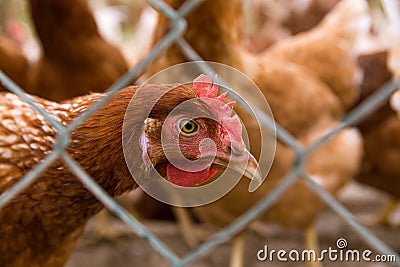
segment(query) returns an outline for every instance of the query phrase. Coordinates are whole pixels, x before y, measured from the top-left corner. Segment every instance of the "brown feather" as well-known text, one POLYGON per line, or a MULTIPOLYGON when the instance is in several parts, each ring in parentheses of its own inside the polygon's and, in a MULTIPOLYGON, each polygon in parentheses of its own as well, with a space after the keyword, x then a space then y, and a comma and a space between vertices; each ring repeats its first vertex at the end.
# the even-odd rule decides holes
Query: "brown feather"
MULTIPOLYGON (((43 266, 47 267, 60 266, 66 261, 86 221, 102 209, 102 205, 82 184, 71 172, 61 160, 57 160, 25 190, 10 201, 0 212, 0 244, 1 266, 43 266)), ((122 127, 126 109, 138 87, 128 87, 116 94, 108 104, 98 110, 82 124, 73 131, 67 152, 113 197, 136 188, 136 183, 132 178, 126 165, 122 147, 122 127)), ((33 168, 51 152, 57 132, 48 122, 28 105, 13 94, 3 93, 0 98, 0 193, 4 192, 21 179, 29 170, 33 168)), ((32 96, 48 113, 63 125, 67 125, 85 111, 92 104, 100 100, 103 94, 91 94, 58 104, 32 96)), ((141 90, 130 114, 129 124, 133 128, 132 133, 138 136, 145 126, 142 111, 151 104, 151 96, 164 89, 162 85, 148 85, 141 90)), ((168 111, 182 101, 195 97, 194 91, 190 87, 180 86, 169 92, 157 102, 156 111, 168 111)), ((133 162, 135 168, 141 168, 143 162, 133 162)), ((154 118, 160 114, 153 113, 154 118)), ((133 148, 138 151, 136 143, 133 148)))

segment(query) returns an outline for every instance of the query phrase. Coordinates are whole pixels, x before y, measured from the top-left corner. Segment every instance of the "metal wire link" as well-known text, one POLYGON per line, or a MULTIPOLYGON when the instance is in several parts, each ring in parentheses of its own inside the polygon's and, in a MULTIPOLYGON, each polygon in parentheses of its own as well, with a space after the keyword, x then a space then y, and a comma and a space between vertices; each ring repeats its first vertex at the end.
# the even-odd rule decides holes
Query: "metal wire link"
MULTIPOLYGON (((146 240, 157 251, 162 255, 174 266, 184 266, 200 258, 217 246, 229 239, 245 228, 262 213, 266 211, 296 180, 303 179, 316 194, 340 217, 344 220, 371 246, 381 253, 395 255, 397 259, 396 264, 400 267, 400 256, 364 226, 357 221, 349 211, 326 191, 312 180, 304 167, 307 156, 337 135, 344 129, 353 125, 379 108, 393 93, 400 84, 400 79, 393 80, 389 82, 343 118, 341 122, 307 147, 303 147, 292 135, 279 125, 275 123, 261 110, 253 108, 254 112, 262 118, 261 122, 271 129, 275 127, 278 139, 293 150, 297 156, 292 169, 276 188, 228 226, 221 230, 202 244, 181 258, 174 253, 170 248, 123 208, 88 174, 82 168, 65 150, 68 144, 70 133, 81 124, 97 110, 105 104, 120 90, 134 81, 144 70, 150 64, 167 48, 174 43, 179 47, 184 55, 191 61, 199 61, 203 60, 188 43, 183 36, 187 27, 185 16, 205 0, 190 0, 185 2, 179 10, 175 10, 160 0, 146 0, 151 6, 170 20, 170 28, 166 36, 157 43, 152 50, 136 67, 129 71, 107 89, 107 93, 100 101, 94 104, 85 112, 65 128, 59 123, 17 85, 0 70, 0 84, 18 96, 27 103, 46 119, 58 132, 57 139, 63 142, 55 142, 53 151, 33 169, 28 172, 19 182, 0 196, 0 209, 4 207, 11 199, 34 182, 36 178, 52 164, 55 160, 60 159, 70 168, 73 173, 104 206, 128 225, 133 231, 146 240)), ((247 105, 233 90, 230 95, 240 104, 247 105)), ((199 63, 201 67, 208 73, 211 69, 207 64, 199 63)))

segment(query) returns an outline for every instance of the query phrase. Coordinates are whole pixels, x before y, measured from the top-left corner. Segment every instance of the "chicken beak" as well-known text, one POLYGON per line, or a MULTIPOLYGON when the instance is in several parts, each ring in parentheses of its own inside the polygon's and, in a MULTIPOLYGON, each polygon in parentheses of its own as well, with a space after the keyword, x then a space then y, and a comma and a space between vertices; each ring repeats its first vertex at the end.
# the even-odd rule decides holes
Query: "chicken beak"
POLYGON ((238 149, 232 145, 231 149, 232 153, 228 155, 221 156, 217 156, 214 161, 214 163, 222 166, 227 167, 245 176, 251 180, 249 187, 249 192, 253 192, 258 189, 262 182, 262 175, 259 164, 252 154, 244 147, 240 149, 238 149))

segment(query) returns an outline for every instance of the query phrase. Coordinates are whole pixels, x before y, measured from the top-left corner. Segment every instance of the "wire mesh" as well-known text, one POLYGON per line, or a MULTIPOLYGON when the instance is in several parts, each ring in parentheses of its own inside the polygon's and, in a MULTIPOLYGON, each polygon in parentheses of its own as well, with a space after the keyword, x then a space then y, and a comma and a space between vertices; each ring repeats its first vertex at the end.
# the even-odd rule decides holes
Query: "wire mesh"
MULTIPOLYGON (((101 100, 93 105, 78 118, 65 128, 61 125, 33 100, 17 85, 0 70, 0 83, 10 91, 17 95, 26 102, 47 120, 59 132, 52 152, 33 169, 28 172, 18 183, 0 196, 0 209, 4 207, 10 200, 34 182, 37 177, 57 159, 62 159, 74 174, 107 209, 112 212, 129 226, 133 231, 146 240, 156 250, 160 253, 174 266, 184 266, 202 257, 214 248, 235 235, 245 228, 263 212, 269 208, 297 179, 304 179, 312 190, 339 216, 344 220, 372 247, 381 253, 388 255, 395 255, 397 260, 395 264, 400 265, 399 255, 362 224, 339 202, 311 179, 304 166, 307 155, 329 141, 343 130, 361 120, 379 108, 395 91, 400 85, 400 79, 392 80, 345 116, 342 121, 317 140, 306 147, 302 147, 298 141, 280 125, 276 124, 276 130, 278 139, 296 152, 296 159, 293 163, 293 168, 275 189, 229 225, 181 258, 170 249, 170 248, 120 205, 69 155, 66 151, 69 143, 69 134, 89 117, 98 109, 105 104, 120 90, 136 79, 166 48, 175 43, 188 58, 193 61, 199 61, 203 60, 183 37, 187 27, 185 16, 200 4, 203 0, 188 0, 181 8, 176 11, 160 0, 146 0, 152 7, 169 18, 171 26, 167 34, 157 43, 149 54, 136 66, 108 88, 107 93, 101 100)), ((267 119, 262 122, 271 127, 267 119)), ((255 112, 263 113, 259 109, 255 112)), ((242 100, 236 97, 238 101, 242 100)))

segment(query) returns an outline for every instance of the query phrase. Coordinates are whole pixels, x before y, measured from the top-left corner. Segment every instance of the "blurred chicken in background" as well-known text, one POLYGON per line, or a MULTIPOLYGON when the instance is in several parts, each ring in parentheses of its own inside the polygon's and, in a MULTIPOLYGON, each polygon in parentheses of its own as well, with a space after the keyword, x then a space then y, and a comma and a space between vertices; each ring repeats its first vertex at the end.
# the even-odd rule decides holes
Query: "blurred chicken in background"
MULTIPOLYGON (((275 120, 298 139, 303 146, 309 144, 338 122, 349 106, 357 100, 362 79, 354 50, 358 38, 369 32, 368 21, 368 6, 365 0, 341 1, 320 24, 308 32, 276 43, 274 47, 258 55, 251 54, 242 46, 241 39, 242 1, 232 1, 228 8, 223 0, 206 1, 188 15, 188 30, 184 36, 187 41, 203 59, 224 63, 240 70, 249 76, 259 87, 270 104, 275 120), (338 62, 343 62, 343 69, 338 70, 338 62), (297 48, 295 53, 291 54, 292 46, 297 48)), ((306 168, 314 181, 333 195, 358 173, 362 155, 362 141, 357 129, 347 129, 310 155, 306 164, 306 168)), ((245 181, 241 181, 231 192, 221 199, 206 206, 192 209, 201 221, 220 227, 231 222, 277 186, 283 178, 291 169, 294 158, 294 152, 282 143, 278 143, 275 159, 270 172, 262 187, 249 195, 245 181)), ((324 203, 308 186, 303 180, 298 180, 259 218, 264 221, 277 223, 282 226, 301 229, 306 232, 307 247, 316 247, 316 236, 312 226, 318 214, 324 208, 324 203)), ((168 66, 187 60, 177 46, 172 46, 149 70, 149 75, 168 66)), ((257 155, 261 140, 257 134, 258 130, 251 117, 238 111, 250 135, 251 149, 257 155)), ((157 41, 168 31, 168 20, 161 16, 156 33, 157 41)), ((167 2, 177 9, 183 1, 171 0, 167 2)), ((232 85, 240 95, 247 89, 232 85)))
POLYGON ((62 0, 58 1, 46 0, 29 0, 32 18, 42 47, 42 53, 38 63, 33 66, 29 74, 29 80, 26 88, 28 92, 51 100, 61 100, 85 94, 91 91, 97 92, 105 90, 128 70, 125 60, 118 49, 104 40, 100 35, 96 24, 85 0, 62 0))
MULTIPOLYGON (((390 224, 390 216, 396 207, 400 196, 398 188, 399 183, 400 169, 398 164, 400 157, 400 121, 396 116, 395 108, 390 106, 390 100, 387 100, 384 105, 358 123, 357 126, 360 130, 364 139, 364 150, 365 152, 360 173, 357 177, 357 181, 366 184, 389 194, 394 197, 376 218, 372 224, 390 224)), ((359 44, 359 50, 362 52, 358 59, 360 65, 364 73, 360 98, 356 103, 359 104, 375 93, 387 82, 396 75, 395 69, 391 64, 400 62, 396 59, 393 56, 400 45, 396 45, 392 23, 385 13, 380 1, 371 1, 371 15, 373 18, 373 26, 369 36, 359 44)), ((398 2, 389 0, 388 3, 391 2, 391 12, 396 13, 398 2)))
POLYGON ((303 0, 299 1, 283 0, 274 0, 270 1, 258 0, 246 0, 244 6, 243 45, 249 50, 256 53, 261 51, 276 42, 296 34, 300 32, 309 30, 321 21, 325 14, 331 10, 338 0, 303 0))
MULTIPOLYGON (((396 112, 390 107, 388 99, 385 104, 373 113, 363 120, 357 125, 361 132, 364 138, 364 146, 365 154, 363 160, 361 171, 356 181, 369 185, 388 193, 398 200, 400 198, 400 194, 397 186, 399 182, 400 170, 398 163, 400 159, 400 121, 396 116, 396 112)), ((379 89, 393 77, 387 67, 387 51, 379 51, 361 56, 359 60, 361 65, 365 71, 365 77, 362 89, 362 94, 361 101, 366 99, 379 89)), ((389 224, 389 218, 390 214, 396 206, 397 201, 390 201, 387 207, 385 207, 381 214, 377 216, 374 223, 383 224, 389 224)))
MULTIPOLYGON (((400 193, 399 189, 400 181, 400 167, 398 163, 400 160, 400 117, 395 115, 400 111, 400 92, 393 95, 383 106, 361 122, 359 126, 365 139, 365 156, 363 161, 362 170, 359 176, 358 180, 390 194, 394 199, 388 203, 387 207, 382 212, 380 216, 376 219, 376 223, 390 224, 390 216, 397 206, 400 198, 400 193)), ((363 99, 375 92, 382 86, 392 78, 399 79, 400 75, 400 34, 398 29, 400 28, 400 3, 395 0, 383 0, 381 6, 375 10, 380 13, 376 30, 382 51, 367 54, 359 59, 366 72, 363 89, 363 99)))
POLYGON ((362 6, 354 4, 353 6, 347 6, 343 5, 342 9, 328 14, 318 25, 311 30, 281 41, 271 46, 265 53, 272 55, 274 57, 281 57, 292 62, 305 66, 314 72, 321 80, 327 84, 338 97, 342 104, 344 110, 349 110, 359 98, 359 85, 362 83, 363 75, 357 66, 358 44, 369 31, 371 24, 371 20, 362 6), (354 9, 346 14, 345 8, 354 9), (354 23, 351 16, 355 16, 354 23))

